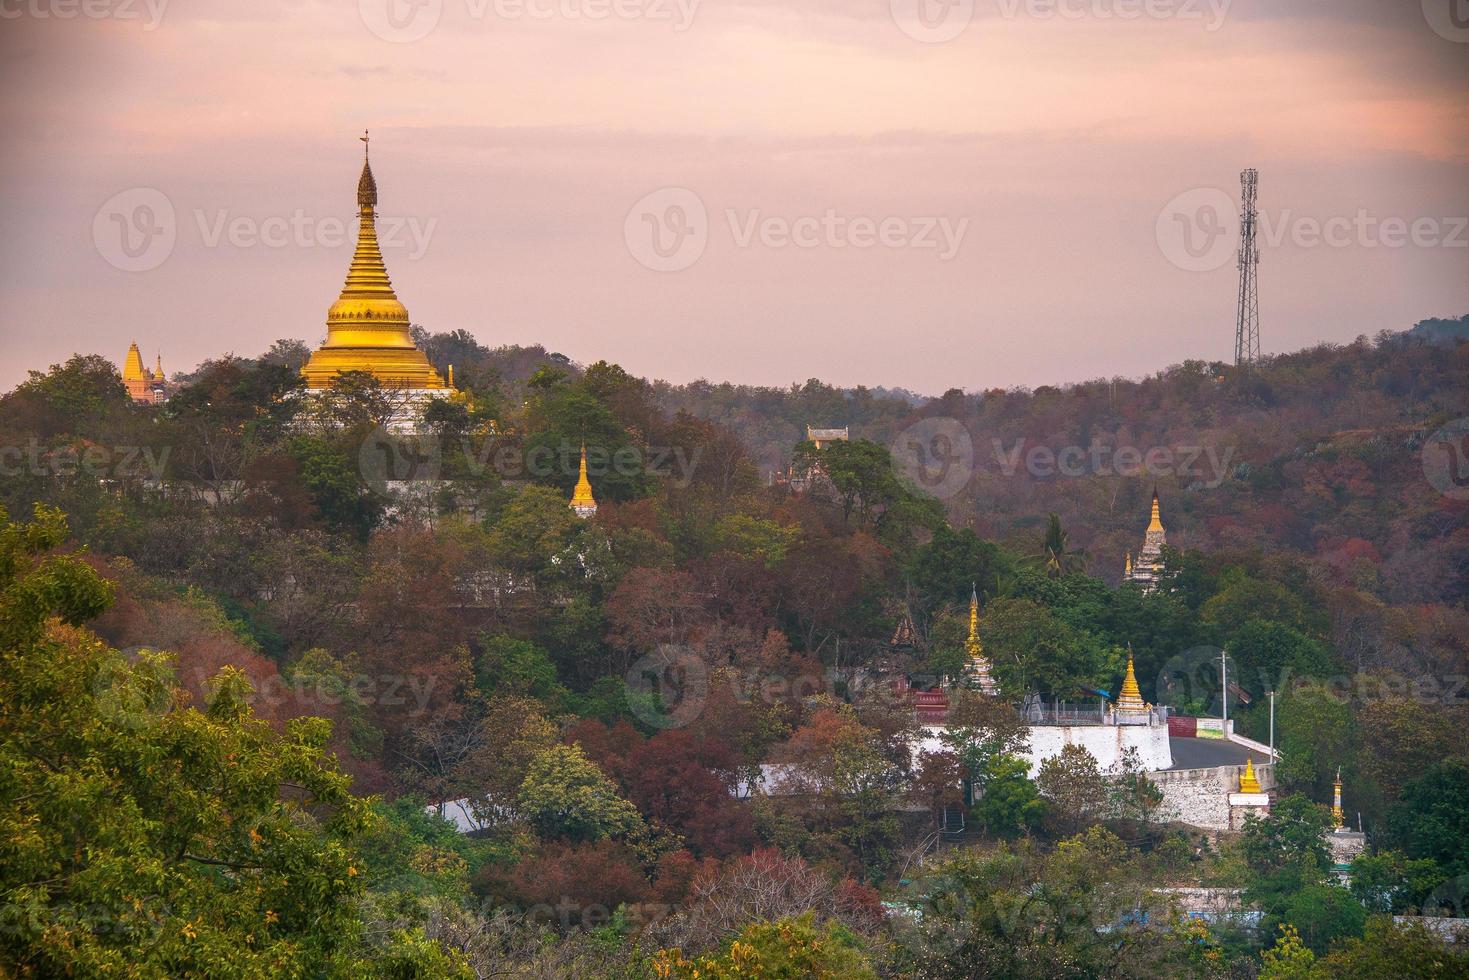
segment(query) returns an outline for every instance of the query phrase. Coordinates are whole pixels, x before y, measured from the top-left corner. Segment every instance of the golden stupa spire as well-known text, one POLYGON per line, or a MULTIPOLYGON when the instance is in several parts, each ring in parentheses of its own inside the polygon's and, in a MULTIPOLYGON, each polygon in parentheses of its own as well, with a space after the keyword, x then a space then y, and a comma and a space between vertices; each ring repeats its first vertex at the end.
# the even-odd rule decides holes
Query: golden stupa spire
POLYGON ((123 381, 140 381, 147 380, 139 348, 135 340, 130 346, 125 359, 122 374, 123 381))
POLYGON ((982 648, 978 630, 978 609, 977 586, 972 586, 969 620, 968 636, 966 642, 966 649, 971 657, 982 656, 982 648))
POLYGON ((587 470, 587 455, 584 441, 581 448, 578 480, 570 504, 571 508, 581 517, 589 517, 596 513, 597 504, 594 498, 587 470))
POLYGON ((358 138, 364 142, 364 163, 356 191, 359 214, 358 239, 343 288, 327 315, 328 335, 325 344, 314 353, 302 371, 309 388, 331 387, 340 371, 368 371, 385 385, 419 389, 443 389, 444 382, 412 340, 408 313, 395 294, 382 257, 375 226, 378 191, 367 154, 368 134, 358 138))
POLYGON ((1125 556, 1125 576, 1131 576, 1133 569, 1133 565, 1131 553, 1127 552, 1125 556))
POLYGON ((1333 825, 1335 829, 1341 829, 1344 825, 1342 802, 1342 790, 1341 769, 1339 765, 1334 784, 1334 791, 1332 813, 1333 825))
POLYGON ((1160 531, 1164 530, 1160 515, 1159 495, 1155 485, 1152 493, 1151 512, 1150 522, 1147 529, 1149 531, 1160 531))
POLYGON ((1148 707, 1141 697, 1140 690, 1135 674, 1133 654, 1129 646, 1128 658, 1125 675, 1120 695, 1116 703, 1118 712, 1124 714, 1135 715, 1147 713, 1148 707))
POLYGON ((165 378, 164 372, 161 360, 161 352, 156 354, 156 359, 154 373, 155 380, 164 380, 165 378))
POLYGON ((970 606, 968 635, 965 643, 966 655, 966 669, 970 682, 984 694, 993 695, 997 694, 997 686, 992 675, 990 662, 984 654, 979 633, 979 623, 977 585, 972 585, 970 606))
POLYGON ((1252 756, 1248 756, 1246 767, 1239 778, 1239 793, 1259 794, 1263 791, 1254 771, 1252 756))

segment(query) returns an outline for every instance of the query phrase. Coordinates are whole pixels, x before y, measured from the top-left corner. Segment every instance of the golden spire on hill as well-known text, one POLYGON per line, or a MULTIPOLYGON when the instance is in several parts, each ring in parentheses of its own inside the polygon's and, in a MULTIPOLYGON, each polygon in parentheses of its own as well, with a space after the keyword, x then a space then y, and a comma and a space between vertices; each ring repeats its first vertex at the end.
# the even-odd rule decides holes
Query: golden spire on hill
POLYGON ((1125 569, 1124 573, 1125 577, 1131 576, 1133 569, 1132 557, 1130 552, 1127 552, 1125 558, 1125 569))
POLYGON ((1246 767, 1239 778, 1239 793, 1259 794, 1263 791, 1254 771, 1252 756, 1248 756, 1246 767))
POLYGON ((971 684, 986 695, 996 695, 997 687, 991 672, 991 665, 984 653, 979 634, 979 623, 977 587, 972 585, 968 635, 965 643, 966 655, 965 671, 971 684))
POLYGON ((1333 827, 1339 830, 1344 826, 1344 817, 1342 805, 1342 790, 1341 769, 1339 765, 1334 785, 1334 793, 1332 811, 1333 827))
POLYGON ((144 368, 139 348, 135 340, 130 346, 125 359, 121 378, 125 381, 143 381, 148 379, 144 368))
POLYGON ((1152 496, 1150 522, 1147 529, 1149 531, 1163 531, 1164 529, 1160 516, 1159 494, 1155 486, 1152 496))
POLYGON ((377 188, 367 155, 368 136, 364 132, 364 163, 357 190, 360 223, 357 243, 343 289, 327 315, 328 338, 301 370, 309 388, 326 388, 334 384, 340 371, 366 371, 387 386, 415 389, 444 389, 442 378, 412 341, 407 310, 396 296, 387 273, 376 234, 375 209, 378 201, 377 188))
POLYGON ((1117 701, 1117 709, 1119 713, 1132 715, 1147 714, 1148 708, 1140 693, 1140 689, 1135 674, 1133 655, 1130 647, 1125 675, 1120 695, 1117 701))
POLYGON ((596 513, 597 505, 588 476, 586 448, 583 442, 581 450, 578 481, 569 505, 578 516, 585 518, 590 517, 596 513))
POLYGON ((156 355, 156 360, 154 372, 155 379, 160 380, 164 380, 165 376, 161 360, 161 352, 156 355))

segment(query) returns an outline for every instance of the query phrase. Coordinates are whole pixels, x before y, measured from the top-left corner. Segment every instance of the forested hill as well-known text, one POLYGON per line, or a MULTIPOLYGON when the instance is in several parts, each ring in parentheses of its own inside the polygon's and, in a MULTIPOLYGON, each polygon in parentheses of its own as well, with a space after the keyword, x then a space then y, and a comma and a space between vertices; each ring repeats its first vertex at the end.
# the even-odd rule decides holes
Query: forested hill
POLYGON ((981 536, 1018 544, 1036 539, 1049 513, 1058 513, 1074 548, 1085 550, 1090 570, 1112 580, 1120 576, 1126 551, 1139 548, 1153 486, 1159 489, 1170 545, 1207 550, 1289 551, 1322 559, 1341 578, 1395 603, 1463 600, 1469 587, 1468 501, 1444 494, 1430 481, 1449 472, 1441 445, 1426 442, 1442 426, 1469 414, 1469 326, 1469 317, 1424 321, 1411 330, 1275 356, 1248 373, 1218 362, 1189 361, 1140 380, 1103 379, 1062 387, 947 393, 914 406, 904 398, 833 388, 814 381, 784 389, 696 383, 656 387, 663 407, 717 422, 738 434, 767 471, 781 468, 806 426, 850 426, 852 435, 892 446, 922 484, 945 494, 951 522, 974 528, 981 536), (973 474, 957 488, 953 468, 973 474))

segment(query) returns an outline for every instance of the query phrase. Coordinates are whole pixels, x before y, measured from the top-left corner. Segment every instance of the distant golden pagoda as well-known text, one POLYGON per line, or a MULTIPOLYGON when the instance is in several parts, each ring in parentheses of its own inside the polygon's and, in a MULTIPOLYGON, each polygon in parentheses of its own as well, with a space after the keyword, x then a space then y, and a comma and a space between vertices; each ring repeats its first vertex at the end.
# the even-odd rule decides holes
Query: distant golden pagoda
POLYGON ((341 371, 370 372, 383 386, 437 392, 446 388, 445 382, 412 340, 408 313, 393 291, 380 250, 375 227, 375 209, 379 197, 367 154, 365 134, 364 162, 357 193, 360 221, 358 240, 343 289, 327 315, 328 334, 325 343, 314 353, 301 371, 309 389, 325 389, 335 384, 341 371))
POLYGON ((597 511, 597 505, 588 476, 586 446, 582 444, 579 468, 579 477, 570 504, 571 509, 581 518, 589 518, 595 515, 597 511))
POLYGON ((1144 724, 1150 713, 1148 705, 1143 701, 1135 674, 1133 655, 1130 648, 1126 670, 1119 698, 1116 703, 1116 709, 1119 724, 1144 724))
POLYGON ((1147 592, 1155 591, 1163 570, 1162 549, 1166 543, 1166 531, 1161 520, 1159 495, 1155 486, 1152 494, 1150 520, 1145 532, 1144 545, 1134 561, 1129 553, 1124 574, 1124 581, 1138 583, 1147 592))
POLYGON ((997 685, 993 678, 990 661, 984 653, 979 634, 979 622, 977 586, 972 586, 969 621, 969 629, 965 644, 966 654, 965 670, 969 684, 983 693, 992 696, 998 694, 997 685))
POLYGON ((1334 783, 1333 802, 1331 813, 1334 830, 1341 830, 1344 826, 1344 815, 1342 805, 1342 788, 1341 769, 1339 765, 1334 783))
POLYGON ((157 356, 155 369, 151 370, 144 367, 140 350, 136 342, 132 342, 126 355, 122 370, 122 379, 130 397, 136 402, 147 404, 156 404, 167 400, 174 387, 167 380, 161 361, 161 354, 157 356))

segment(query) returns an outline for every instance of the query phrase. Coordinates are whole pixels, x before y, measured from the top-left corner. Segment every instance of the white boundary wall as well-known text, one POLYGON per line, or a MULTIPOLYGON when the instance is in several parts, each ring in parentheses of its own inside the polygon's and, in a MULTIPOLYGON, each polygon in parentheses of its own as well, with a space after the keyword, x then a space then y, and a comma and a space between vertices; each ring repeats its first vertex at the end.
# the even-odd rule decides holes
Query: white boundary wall
MULTIPOLYGON (((1116 769, 1124 752, 1130 748, 1136 749, 1142 767, 1149 772, 1170 769, 1173 763, 1166 724, 1130 726, 1099 725, 1081 726, 1029 726, 1030 746, 1028 756, 1032 777, 1037 775, 1042 761, 1060 755, 1065 745, 1079 745, 1085 748, 1097 759, 1099 767, 1104 773, 1116 769)), ((947 750, 938 736, 945 730, 939 726, 925 726, 915 748, 919 752, 935 752, 947 750)))

